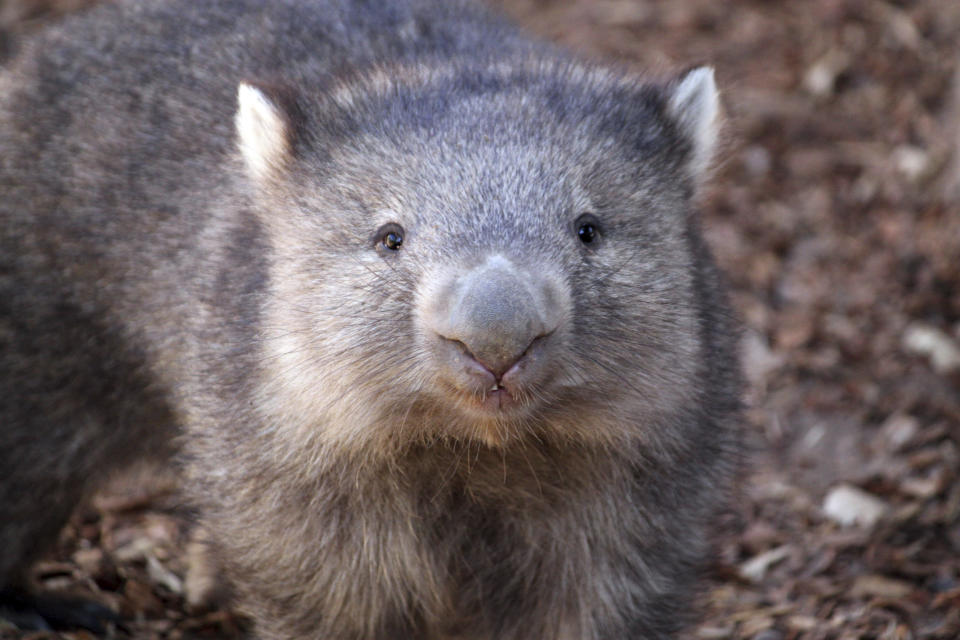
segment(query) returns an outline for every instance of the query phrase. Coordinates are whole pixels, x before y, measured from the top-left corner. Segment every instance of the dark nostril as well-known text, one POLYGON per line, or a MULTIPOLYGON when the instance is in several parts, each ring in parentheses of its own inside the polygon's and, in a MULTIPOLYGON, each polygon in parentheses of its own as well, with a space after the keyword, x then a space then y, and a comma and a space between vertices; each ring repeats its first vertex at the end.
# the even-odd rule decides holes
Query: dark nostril
POLYGON ((466 356, 494 375, 497 382, 515 365, 525 357, 539 344, 550 335, 553 331, 535 337, 519 354, 515 351, 509 354, 496 353, 493 349, 477 353, 461 340, 440 336, 445 340, 453 344, 466 356))
POLYGON ((513 363, 505 368, 501 365, 492 365, 488 362, 489 358, 485 359, 477 356, 463 341, 442 336, 440 336, 445 340, 455 345, 463 354, 494 375, 495 379, 499 382, 501 377, 509 368, 513 363))
POLYGON ((441 335, 440 337, 444 340, 451 343, 456 346, 459 351, 470 358, 478 362, 479 360, 471 351, 467 345, 463 341, 456 339, 447 337, 441 335))

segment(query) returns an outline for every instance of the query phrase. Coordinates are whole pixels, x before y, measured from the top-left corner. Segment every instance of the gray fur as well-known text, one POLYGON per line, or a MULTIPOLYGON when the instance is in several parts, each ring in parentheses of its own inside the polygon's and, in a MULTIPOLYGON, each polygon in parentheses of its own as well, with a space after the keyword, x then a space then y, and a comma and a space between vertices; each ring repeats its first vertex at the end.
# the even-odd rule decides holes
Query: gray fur
POLYGON ((30 40, 0 80, 0 583, 14 584, 56 535, 72 507, 104 472, 136 457, 163 450, 179 432, 187 484, 243 611, 253 617, 260 638, 520 640, 671 638, 688 624, 715 517, 726 501, 736 460, 739 381, 732 330, 715 268, 700 235, 692 201, 715 135, 713 74, 700 69, 674 82, 649 82, 573 60, 463 1, 207 1, 112 2, 30 40), (403 247, 393 252, 380 240, 391 223, 402 229, 403 247), (599 232, 585 245, 576 234, 586 212, 599 232))

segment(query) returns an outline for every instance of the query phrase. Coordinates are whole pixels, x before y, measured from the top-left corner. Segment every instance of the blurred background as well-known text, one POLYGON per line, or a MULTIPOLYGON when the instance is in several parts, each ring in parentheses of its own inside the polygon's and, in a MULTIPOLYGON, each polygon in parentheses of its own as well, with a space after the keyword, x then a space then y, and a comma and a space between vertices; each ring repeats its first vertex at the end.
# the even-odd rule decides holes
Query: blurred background
MULTIPOLYGON (((728 520, 717 524, 724 537, 712 576, 704 622, 691 636, 702 639, 749 638, 765 640, 960 638, 960 92, 960 0, 741 0, 496 0, 495 4, 539 35, 562 43, 588 57, 616 61, 640 72, 670 73, 701 62, 715 65, 726 108, 725 144, 702 206, 707 234, 731 285, 734 304, 745 324, 743 355, 749 379, 748 452, 752 467, 743 476, 740 501, 728 520)), ((82 513, 64 536, 59 557, 39 567, 38 577, 52 586, 78 586, 138 620, 137 638, 231 637, 237 630, 229 613, 196 604, 196 585, 184 579, 189 564, 183 519, 157 486, 145 493, 119 489, 82 513)), ((0 56, 13 50, 16 35, 90 2, 83 0, 0 0, 0 56)), ((0 637, 23 637, 0 626, 0 637)))

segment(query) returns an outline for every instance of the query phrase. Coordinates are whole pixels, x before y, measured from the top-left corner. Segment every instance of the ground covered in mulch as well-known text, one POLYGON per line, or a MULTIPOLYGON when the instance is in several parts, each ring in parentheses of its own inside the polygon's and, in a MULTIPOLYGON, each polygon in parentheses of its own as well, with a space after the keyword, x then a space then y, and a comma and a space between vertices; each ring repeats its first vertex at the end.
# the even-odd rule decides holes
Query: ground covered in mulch
MULTIPOLYGON (((744 480, 734 533, 722 545, 704 622, 691 636, 699 639, 746 638, 765 640, 960 638, 960 205, 960 2, 944 0, 665 1, 621 0, 502 0, 510 13, 539 33, 590 55, 615 59, 636 68, 666 71, 705 61, 716 65, 728 115, 728 140, 704 208, 707 232, 731 283, 735 304, 745 323, 744 357, 751 384, 748 400, 752 471, 744 480)), ((120 611, 128 631, 145 638, 236 637, 238 624, 227 612, 188 605, 186 520, 165 492, 144 495, 118 489, 85 510, 65 533, 57 559, 38 567, 38 577, 50 587, 76 586, 120 611)), ((0 637, 50 638, 2 629, 0 637)))

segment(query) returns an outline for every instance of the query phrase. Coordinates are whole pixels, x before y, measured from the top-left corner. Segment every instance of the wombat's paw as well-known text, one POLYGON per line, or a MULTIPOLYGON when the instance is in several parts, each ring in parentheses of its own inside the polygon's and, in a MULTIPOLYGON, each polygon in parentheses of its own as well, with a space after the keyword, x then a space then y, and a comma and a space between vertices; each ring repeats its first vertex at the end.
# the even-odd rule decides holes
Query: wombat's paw
POLYGON ((108 624, 118 625, 119 615, 100 603, 73 596, 44 593, 33 593, 19 589, 2 589, 0 593, 0 618, 9 622, 23 630, 49 631, 53 630, 84 629, 99 635, 106 634, 108 624))

